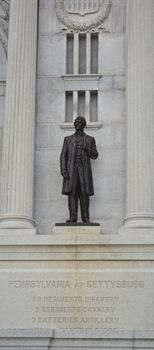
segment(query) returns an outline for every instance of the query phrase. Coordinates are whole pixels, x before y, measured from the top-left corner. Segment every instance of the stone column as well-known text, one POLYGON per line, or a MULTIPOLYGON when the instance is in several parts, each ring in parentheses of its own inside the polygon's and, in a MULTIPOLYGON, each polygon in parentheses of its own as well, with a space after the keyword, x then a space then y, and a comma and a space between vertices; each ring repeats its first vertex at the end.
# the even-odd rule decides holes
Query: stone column
POLYGON ((126 94, 127 117, 126 130, 127 153, 126 154, 127 167, 126 184, 126 210, 125 227, 154 227, 154 165, 154 38, 154 0, 126 0, 126 31, 127 63, 126 94))
POLYGON ((4 128, 3 147, 1 199, 1 209, 0 228, 33 228, 33 190, 34 158, 35 113, 35 97, 36 75, 37 30, 37 16, 38 0, 10 0, 10 7, 9 37, 8 52, 7 77, 4 128))

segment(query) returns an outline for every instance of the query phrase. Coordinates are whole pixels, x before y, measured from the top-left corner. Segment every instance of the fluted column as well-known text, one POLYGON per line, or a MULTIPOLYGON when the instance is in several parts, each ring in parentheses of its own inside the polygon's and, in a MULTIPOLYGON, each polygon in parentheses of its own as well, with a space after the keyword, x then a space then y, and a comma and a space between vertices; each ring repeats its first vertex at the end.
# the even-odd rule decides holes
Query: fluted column
POLYGON ((154 0, 126 0, 126 31, 127 63, 126 94, 127 113, 126 134, 127 149, 126 158, 127 164, 126 187, 126 216, 125 223, 126 227, 154 227, 154 196, 153 192, 154 186, 154 101, 154 0))
POLYGON ((38 0, 10 0, 10 7, 9 37, 8 54, 6 95, 4 126, 3 149, 2 172, 1 201, 1 210, 0 227, 30 228, 33 227, 33 184, 34 162, 34 145, 35 123, 35 96, 36 74, 37 29, 37 14, 38 0))

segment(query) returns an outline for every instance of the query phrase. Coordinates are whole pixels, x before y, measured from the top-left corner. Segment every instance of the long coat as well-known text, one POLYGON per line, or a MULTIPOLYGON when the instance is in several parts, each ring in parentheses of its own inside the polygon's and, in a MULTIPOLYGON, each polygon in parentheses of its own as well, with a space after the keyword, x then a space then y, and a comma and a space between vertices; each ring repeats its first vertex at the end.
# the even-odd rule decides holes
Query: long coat
MULTIPOLYGON (((65 137, 62 150, 60 157, 60 161, 61 173, 63 173, 63 171, 67 171, 69 178, 67 179, 63 178, 62 194, 68 195, 71 193, 72 189, 74 172, 74 168, 76 151, 75 134, 65 137)), ((92 137, 84 133, 83 136, 83 145, 84 149, 82 149, 82 159, 83 169, 85 184, 86 193, 90 196, 94 194, 93 181, 91 167, 90 158, 95 159, 98 157, 98 153, 96 148, 95 139, 92 137)))

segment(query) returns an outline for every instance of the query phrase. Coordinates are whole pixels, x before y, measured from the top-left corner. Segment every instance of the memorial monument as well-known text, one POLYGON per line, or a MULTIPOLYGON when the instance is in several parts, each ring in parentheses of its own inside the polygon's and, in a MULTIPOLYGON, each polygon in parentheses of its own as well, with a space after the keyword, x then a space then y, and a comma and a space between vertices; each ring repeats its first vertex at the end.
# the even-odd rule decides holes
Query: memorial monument
POLYGON ((154 85, 154 47, 153 43, 154 31, 154 0, 0 0, 0 156, 0 200, 0 349, 43 350, 56 349, 126 349, 154 349, 154 207, 154 170, 153 149, 154 132, 153 121, 154 101, 153 97, 154 85), (68 191, 68 198, 70 202, 70 219, 77 220, 77 200, 80 195, 80 186, 86 205, 81 209, 82 227, 78 223, 66 223, 67 229, 54 225, 66 221, 67 215, 66 196, 61 195, 62 178, 59 169, 59 158, 63 140, 65 140, 61 158, 62 174, 65 178, 70 175, 64 165, 65 149, 72 137, 78 116, 83 116, 86 121, 86 137, 83 129, 75 142, 77 147, 75 169, 72 180, 78 180, 73 201, 68 191), (90 204, 90 220, 89 216, 89 195, 93 193, 92 187, 85 193, 86 180, 83 185, 83 163, 81 154, 90 162, 89 155, 97 159, 95 140, 99 151, 98 161, 91 159, 95 193, 90 204), (88 220, 101 223, 97 229, 89 224, 88 220), (74 204, 76 208, 72 215, 71 209, 74 204), (85 138, 87 145, 82 145, 85 138))

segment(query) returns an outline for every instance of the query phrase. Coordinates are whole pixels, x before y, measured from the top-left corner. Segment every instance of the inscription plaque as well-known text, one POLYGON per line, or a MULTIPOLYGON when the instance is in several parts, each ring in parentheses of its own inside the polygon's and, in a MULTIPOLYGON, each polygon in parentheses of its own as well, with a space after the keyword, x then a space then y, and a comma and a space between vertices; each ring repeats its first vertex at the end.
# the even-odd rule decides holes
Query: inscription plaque
POLYGON ((14 327, 50 328, 61 329, 92 329, 115 330, 140 330, 152 329, 152 324, 154 324, 154 311, 152 306, 154 302, 153 288, 154 286, 154 277, 151 273, 151 279, 143 272, 128 272, 82 271, 78 272, 70 270, 70 272, 62 271, 50 270, 42 272, 17 272, 1 274, 1 279, 0 294, 3 301, 0 305, 1 310, 1 314, 5 314, 0 326, 4 328, 11 328, 13 323, 14 327))

